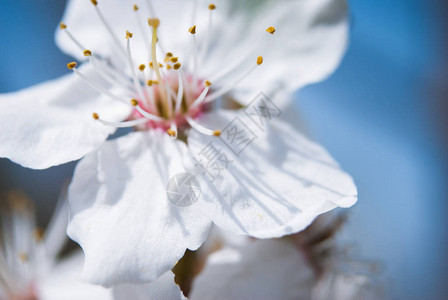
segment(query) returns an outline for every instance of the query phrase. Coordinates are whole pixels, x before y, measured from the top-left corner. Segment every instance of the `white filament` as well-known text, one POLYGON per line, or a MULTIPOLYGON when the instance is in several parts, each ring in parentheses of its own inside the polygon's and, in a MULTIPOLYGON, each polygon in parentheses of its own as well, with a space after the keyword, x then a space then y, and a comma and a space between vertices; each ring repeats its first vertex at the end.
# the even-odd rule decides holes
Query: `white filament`
POLYGON ((197 79, 198 61, 198 50, 196 38, 195 34, 192 34, 192 38, 193 56, 193 78, 192 85, 194 86, 196 83, 197 79))
POLYGON ((212 19, 213 11, 215 10, 209 9, 209 15, 208 26, 205 41, 201 48, 200 55, 201 61, 203 60, 206 53, 209 47, 210 42, 212 33, 212 19))
POLYGON ((242 81, 252 73, 258 66, 257 64, 256 66, 254 66, 235 81, 228 85, 223 87, 209 95, 206 99, 206 102, 210 102, 213 101, 222 96, 231 90, 242 81))
POLYGON ((192 109, 196 108, 198 106, 203 103, 206 96, 210 88, 209 85, 207 88, 206 86, 200 95, 193 103, 191 106, 192 109))
POLYGON ((106 89, 96 84, 89 79, 81 72, 76 68, 72 68, 73 72, 86 82, 89 86, 98 92, 103 94, 109 97, 118 101, 126 104, 131 105, 129 102, 122 98, 111 93, 106 89))
POLYGON ((99 9, 97 5, 94 6, 94 7, 97 14, 105 28, 108 32, 114 42, 122 54, 125 59, 126 56, 126 52, 116 36, 115 35, 111 27, 106 20, 99 9))
POLYGON ((201 133, 206 135, 213 136, 215 135, 215 131, 209 129, 201 125, 190 117, 186 115, 186 119, 189 125, 194 129, 201 133))
POLYGON ((101 119, 97 119, 99 122, 107 126, 115 127, 116 128, 121 128, 134 127, 138 125, 144 124, 144 123, 148 122, 148 120, 144 118, 140 118, 140 119, 131 120, 131 121, 118 122, 114 122, 108 121, 101 119))
POLYGON ((184 87, 183 82, 183 73, 181 69, 179 69, 177 73, 178 73, 178 90, 177 94, 175 110, 175 114, 177 114, 180 112, 183 96, 183 91, 184 87))
MULTIPOLYGON (((110 84, 114 86, 120 85, 125 91, 129 97, 133 97, 132 96, 133 91, 131 90, 127 84, 123 84, 123 82, 118 80, 119 79, 115 78, 108 72, 99 64, 98 63, 97 58, 93 56, 89 56, 88 58, 90 63, 91 63, 94 68, 102 78, 110 84)), ((127 83, 127 81, 124 82, 127 83)))
POLYGON ((142 109, 140 105, 136 106, 136 110, 140 113, 146 118, 155 121, 161 121, 164 119, 160 117, 149 113, 142 109))
POLYGON ((80 48, 81 51, 85 50, 87 48, 84 48, 82 44, 66 29, 68 28, 64 28, 63 30, 72 41, 72 42, 76 44, 78 48, 80 48))
POLYGON ((174 123, 176 122, 172 122, 170 126, 170 129, 174 132, 174 136, 171 136, 173 140, 176 139, 177 139, 178 133, 178 129, 176 124, 174 123))
POLYGON ((137 75, 134 64, 132 58, 130 47, 130 39, 132 38, 128 38, 127 41, 127 45, 126 49, 127 55, 127 59, 130 71, 133 78, 134 86, 137 93, 142 100, 147 98, 144 95, 142 87, 137 75))

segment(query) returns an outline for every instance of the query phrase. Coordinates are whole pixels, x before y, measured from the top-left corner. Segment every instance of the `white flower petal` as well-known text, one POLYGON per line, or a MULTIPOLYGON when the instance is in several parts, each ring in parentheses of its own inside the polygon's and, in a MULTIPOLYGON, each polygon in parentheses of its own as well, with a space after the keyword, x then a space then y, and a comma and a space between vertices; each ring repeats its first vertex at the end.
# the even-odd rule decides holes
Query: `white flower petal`
POLYGON ((311 299, 311 291, 315 278, 313 271, 307 264, 304 256, 299 249, 283 240, 258 240, 247 244, 245 247, 237 249, 225 249, 212 254, 202 272, 195 280, 189 298, 193 300, 197 299, 206 300, 217 299, 221 300, 230 299, 261 299, 279 299, 283 300, 294 299, 311 299))
POLYGON ((367 275, 345 272, 341 272, 337 273, 332 271, 323 274, 318 283, 313 290, 313 300, 323 300, 327 299, 340 300, 355 300, 359 299, 366 300, 375 300, 385 299, 377 294, 378 291, 372 283, 372 280, 367 275))
MULTIPOLYGON (((41 169, 79 159, 87 153, 98 147, 116 129, 102 125, 92 119, 92 112, 98 112, 106 119, 118 121, 126 117, 130 112, 128 108, 120 103, 115 103, 101 97, 73 74, 58 79, 40 84, 18 92, 0 95, 0 123, 2 129, 0 133, 0 157, 6 157, 26 167, 41 169)), ((80 68, 89 76, 94 75, 89 68, 80 68)))
POLYGON ((263 130, 241 112, 237 114, 229 111, 204 115, 199 122, 208 128, 224 130, 219 138, 204 135, 192 130, 188 139, 189 147, 198 161, 205 166, 206 159, 204 153, 209 153, 211 145, 222 153, 221 160, 208 166, 209 176, 201 176, 204 182, 201 186, 203 190, 204 204, 217 225, 223 229, 242 234, 247 234, 262 238, 270 238, 300 231, 309 225, 315 217, 338 206, 345 207, 353 205, 357 198, 356 188, 351 177, 340 169, 338 165, 322 147, 310 141, 287 125, 278 120, 265 120, 263 130), (237 142, 246 145, 240 135, 233 135, 235 127, 239 131, 244 128, 248 138, 254 140, 237 156, 231 149, 239 153, 240 147, 235 147, 237 142))
POLYGON ((46 276, 39 279, 37 287, 38 291, 38 299, 47 300, 111 300, 113 299, 111 291, 99 286, 88 284, 80 281, 79 276, 83 260, 83 256, 81 252, 79 252, 62 261, 51 270, 51 273, 46 276))
POLYGON ((165 133, 157 131, 150 132, 136 132, 106 143, 97 151, 86 156, 78 165, 69 192, 71 219, 68 230, 69 236, 81 245, 86 255, 83 277, 91 282, 108 286, 119 283, 130 283, 149 282, 171 269, 182 256, 187 248, 194 250, 198 248, 206 238, 211 225, 209 214, 198 205, 183 208, 173 205, 167 198, 166 188, 169 180, 172 176, 185 171, 182 159, 188 149, 182 142, 174 141, 165 133))
POLYGON ((186 298, 181 291, 178 285, 175 284, 174 279, 174 275, 171 271, 165 273, 156 280, 152 282, 147 284, 135 285, 130 284, 122 285, 117 286, 113 288, 114 300, 126 300, 130 299, 135 300, 181 300, 186 298))
POLYGON ((58 256, 61 252, 65 244, 68 239, 66 234, 66 230, 69 216, 67 196, 67 185, 65 187, 59 196, 58 201, 51 218, 45 230, 45 234, 43 242, 45 249, 45 253, 49 260, 56 260, 58 256))

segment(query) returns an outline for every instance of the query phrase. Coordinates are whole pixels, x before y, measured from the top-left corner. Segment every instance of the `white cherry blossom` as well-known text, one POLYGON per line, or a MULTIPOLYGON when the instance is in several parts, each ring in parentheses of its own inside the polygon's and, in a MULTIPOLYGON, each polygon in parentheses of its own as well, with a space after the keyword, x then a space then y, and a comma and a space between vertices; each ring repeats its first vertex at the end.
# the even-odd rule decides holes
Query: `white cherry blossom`
POLYGON ((14 192, 0 199, 0 229, 0 299, 7 300, 71 300, 79 299, 112 300, 111 292, 102 287, 90 285, 79 280, 83 257, 80 251, 60 260, 57 257, 61 250, 66 238, 65 230, 68 216, 68 207, 61 201, 46 230, 42 231, 36 227, 34 211, 32 203, 28 201, 22 193, 14 192))
POLYGON ((310 263, 306 253, 299 247, 290 241, 283 239, 275 240, 252 240, 243 246, 226 248, 211 254, 204 269, 194 282, 189 298, 191 300, 224 300, 228 299, 241 300, 257 299, 264 300, 276 299, 281 300, 294 300, 298 299, 315 300, 376 300, 385 299, 381 292, 381 287, 375 281, 373 273, 361 272, 355 268, 349 268, 355 263, 344 260, 325 266, 322 274, 318 273, 310 263), (335 267, 335 263, 345 266, 341 267, 335 267))
POLYGON ((261 91, 268 93, 275 90, 290 92, 307 84, 321 80, 331 73, 338 64, 346 48, 348 26, 346 0, 218 1, 211 5, 209 1, 153 0, 138 0, 133 3, 117 0, 88 2, 72 0, 68 2, 64 17, 55 37, 59 47, 83 63, 81 67, 69 66, 76 73, 16 92, 0 95, 0 155, 26 167, 42 169, 78 159, 97 148, 119 127, 139 124, 143 126, 169 128, 171 134, 175 134, 177 127, 185 126, 189 118, 195 119, 205 107, 204 103, 229 95, 244 105, 261 91), (113 126, 100 126, 92 118, 92 112, 102 122, 113 126), (161 121, 156 115, 164 114, 163 122, 144 123, 146 119, 161 121), (137 108, 130 105, 131 98, 137 100, 137 108), (160 22, 158 26, 148 26, 148 17, 153 24, 160 22), (157 68, 160 62, 164 68, 157 68), (126 120, 131 123, 117 123, 126 120), (206 83, 212 84, 206 89, 206 83))
POLYGON ((342 0, 250 1, 217 1, 213 3, 201 1, 139 1, 133 6, 121 0, 85 1, 71 0, 55 37, 59 46, 78 60, 67 65, 74 74, 24 91, 2 96, 0 115, 6 127, 0 134, 0 155, 31 168, 44 168, 84 157, 78 165, 69 191, 71 218, 68 230, 69 236, 81 245, 85 253, 84 279, 105 286, 153 281, 170 270, 186 249, 196 249, 204 242, 213 223, 228 232, 262 238, 277 237, 303 230, 317 215, 338 207, 348 207, 356 203, 357 193, 352 178, 342 170, 326 151, 278 119, 283 103, 290 102, 292 92, 303 85, 323 79, 336 67, 345 49, 347 36, 346 2, 342 0), (188 205, 180 205, 167 194, 167 185, 180 174, 193 174, 200 184, 200 194, 188 205), (211 144, 219 149, 219 158, 225 158, 225 171, 212 178, 208 172, 202 173, 198 159, 211 144), (232 149, 228 144, 237 123, 253 135, 245 149, 232 149), (276 116, 264 115, 251 100, 262 91, 269 95, 276 116), (103 142, 119 127, 129 127, 135 130, 123 137, 103 142), (242 106, 258 109, 257 115, 228 109, 242 106))

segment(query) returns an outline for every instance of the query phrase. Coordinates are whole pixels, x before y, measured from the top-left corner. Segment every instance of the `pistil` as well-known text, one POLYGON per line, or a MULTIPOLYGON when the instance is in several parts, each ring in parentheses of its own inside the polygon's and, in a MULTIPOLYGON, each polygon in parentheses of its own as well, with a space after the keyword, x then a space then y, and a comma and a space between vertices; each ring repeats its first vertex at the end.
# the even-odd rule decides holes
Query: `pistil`
MULTIPOLYGON (((192 39, 192 56, 187 67, 191 68, 187 74, 178 57, 171 52, 164 52, 160 44, 158 34, 160 20, 155 17, 155 12, 149 0, 146 0, 151 16, 147 21, 150 28, 149 35, 143 28, 140 16, 139 7, 134 4, 133 9, 137 18, 142 32, 141 37, 147 41, 147 52, 150 60, 148 71, 145 64, 135 65, 131 50, 131 41, 133 33, 126 31, 126 46, 120 43, 98 6, 98 0, 90 0, 94 7, 99 18, 127 63, 130 76, 118 68, 114 60, 102 57, 83 47, 81 43, 68 31, 65 24, 61 22, 60 27, 76 45, 80 48, 95 70, 106 82, 108 86, 103 86, 90 79, 78 69, 75 62, 67 64, 68 68, 95 90, 110 98, 132 106, 134 110, 129 119, 122 122, 115 122, 102 119, 97 113, 93 113, 93 118, 104 125, 115 127, 135 127, 139 129, 161 128, 175 140, 179 134, 183 138, 190 128, 211 136, 219 136, 222 131, 209 129, 201 125, 197 118, 206 108, 206 104, 219 98, 228 92, 247 77, 259 66, 263 64, 263 56, 257 57, 256 63, 247 70, 240 70, 242 66, 252 54, 252 49, 245 55, 237 54, 226 67, 218 69, 210 79, 199 78, 199 67, 207 62, 203 61, 211 42, 212 30, 212 16, 216 7, 213 3, 208 6, 209 12, 209 22, 203 44, 199 47, 196 37, 197 28, 195 24, 188 29, 192 39), (222 78, 231 76, 235 72, 241 75, 228 85, 219 85, 222 78), (115 87, 124 95, 117 95, 111 91, 109 87, 115 87), (162 53, 163 65, 158 61, 157 50, 162 53), (217 88, 212 89, 212 81, 217 88)), ((263 34, 270 37, 276 30, 270 25, 263 34)))
POLYGON ((160 85, 160 93, 162 98, 160 102, 162 112, 160 112, 163 117, 170 118, 170 113, 167 104, 167 98, 166 91, 164 91, 164 85, 160 71, 160 67, 157 58, 156 51, 156 47, 158 39, 157 34, 157 30, 160 23, 159 19, 155 18, 148 18, 148 24, 152 29, 151 53, 152 64, 158 81, 160 85))

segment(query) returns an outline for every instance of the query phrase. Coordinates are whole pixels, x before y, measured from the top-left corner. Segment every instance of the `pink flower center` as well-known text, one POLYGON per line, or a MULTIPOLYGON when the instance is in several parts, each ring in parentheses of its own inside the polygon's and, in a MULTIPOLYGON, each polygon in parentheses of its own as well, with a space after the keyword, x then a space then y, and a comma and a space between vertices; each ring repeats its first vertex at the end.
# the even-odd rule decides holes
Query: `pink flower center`
MULTIPOLYGON (((68 68, 73 71, 93 88, 110 98, 134 106, 131 114, 124 122, 113 122, 102 119, 98 113, 93 113, 93 118, 105 125, 117 127, 133 127, 137 130, 164 129, 173 139, 177 137, 179 130, 184 130, 192 128, 204 134, 219 136, 220 130, 206 128, 199 124, 199 118, 202 113, 210 110, 210 103, 227 93, 263 63, 263 57, 259 56, 251 63, 251 67, 246 71, 239 70, 241 62, 237 60, 235 65, 231 64, 225 68, 219 69, 213 78, 213 90, 211 90, 212 83, 199 76, 198 66, 203 58, 197 49, 206 50, 210 45, 210 36, 212 32, 212 15, 217 7, 213 4, 208 5, 209 15, 209 28, 205 30, 208 35, 204 40, 204 44, 199 47, 196 38, 196 25, 191 26, 185 33, 191 36, 193 54, 188 61, 193 61, 189 68, 184 68, 179 57, 170 52, 164 52, 163 47, 159 44, 158 29, 160 25, 160 20, 154 17, 156 12, 149 6, 151 18, 146 19, 150 31, 149 52, 151 61, 147 64, 135 65, 131 50, 131 40, 135 37, 133 33, 126 31, 126 46, 124 47, 100 10, 98 1, 91 0, 100 21, 110 35, 111 40, 115 45, 121 60, 127 63, 127 72, 120 72, 118 67, 113 64, 114 59, 107 59, 88 50, 84 50, 81 43, 67 30, 67 26, 62 22, 60 27, 68 36, 83 52, 93 67, 102 75, 104 80, 109 83, 109 87, 103 87, 93 82, 84 74, 76 68, 77 64, 73 62, 68 64, 68 68), (233 71, 238 71, 234 81, 230 81, 225 84, 219 84, 224 77, 231 77, 233 71), (122 87, 123 94, 132 96, 128 98, 114 93, 110 88, 122 87)), ((134 11, 143 29, 138 6, 134 5, 134 11)), ((274 34, 275 28, 271 26, 265 30, 270 35, 274 34)))

